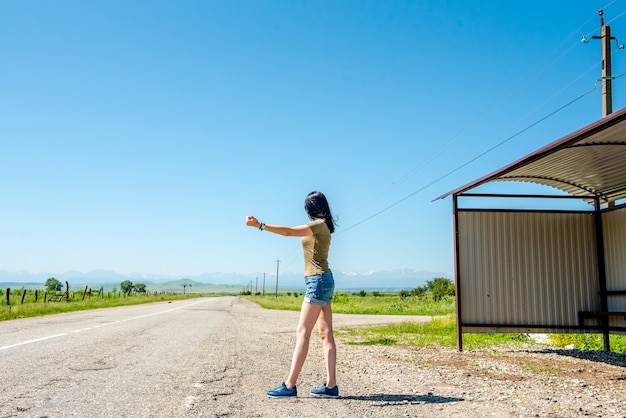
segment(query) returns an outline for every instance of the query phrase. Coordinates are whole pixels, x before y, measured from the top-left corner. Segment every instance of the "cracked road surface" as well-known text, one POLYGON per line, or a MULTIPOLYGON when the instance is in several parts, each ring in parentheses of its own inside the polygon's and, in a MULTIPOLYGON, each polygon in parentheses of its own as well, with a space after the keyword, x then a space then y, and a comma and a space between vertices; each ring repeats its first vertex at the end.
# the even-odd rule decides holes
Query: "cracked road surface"
MULTIPOLYGON (((323 359, 317 338, 313 338, 310 353, 299 383, 300 397, 295 400, 270 400, 264 395, 267 389, 277 386, 287 373, 292 351, 298 312, 264 310, 249 302, 235 297, 195 299, 80 312, 0 322, 0 383, 0 417, 130 417, 235 416, 239 417, 314 416, 368 416, 367 411, 356 412, 350 403, 316 399, 308 395, 309 389, 320 384, 324 376, 323 359)), ((406 320, 402 317, 335 315, 335 325, 361 325, 406 320)))

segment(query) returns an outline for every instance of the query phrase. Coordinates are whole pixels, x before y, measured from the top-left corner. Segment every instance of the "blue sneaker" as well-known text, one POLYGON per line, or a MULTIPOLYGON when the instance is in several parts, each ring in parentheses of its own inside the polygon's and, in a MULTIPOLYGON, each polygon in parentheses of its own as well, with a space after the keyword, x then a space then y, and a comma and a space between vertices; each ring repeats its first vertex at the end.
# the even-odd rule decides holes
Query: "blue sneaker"
POLYGON ((284 398, 297 397, 297 387, 289 388, 286 387, 285 382, 282 382, 281 386, 267 391, 267 396, 275 398, 284 398))
POLYGON ((321 387, 313 389, 310 391, 311 395, 318 397, 333 398, 338 398, 339 396, 339 392, 337 384, 335 387, 331 388, 327 388, 326 386, 326 382, 324 382, 324 383, 321 387))

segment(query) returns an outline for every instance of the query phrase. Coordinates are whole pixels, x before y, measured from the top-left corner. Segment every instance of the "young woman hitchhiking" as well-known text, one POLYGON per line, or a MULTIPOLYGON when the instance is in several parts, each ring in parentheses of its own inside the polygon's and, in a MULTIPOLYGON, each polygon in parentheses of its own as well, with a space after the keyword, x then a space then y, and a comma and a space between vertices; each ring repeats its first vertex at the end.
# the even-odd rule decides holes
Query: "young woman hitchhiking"
POLYGON ((296 340, 290 371, 286 380, 277 388, 267 391, 268 397, 297 397, 296 383, 308 353, 310 337, 316 321, 319 325, 319 331, 323 344, 327 375, 327 379, 321 387, 311 390, 311 395, 325 397, 339 397, 336 379, 336 346, 333 334, 331 302, 334 291, 334 279, 328 264, 328 254, 331 241, 331 235, 334 231, 335 225, 326 197, 320 192, 315 191, 306 196, 304 208, 311 221, 304 225, 291 227, 262 223, 253 216, 247 216, 246 225, 281 235, 302 237, 302 243, 304 258, 304 271, 306 286, 306 292, 297 329, 296 340))

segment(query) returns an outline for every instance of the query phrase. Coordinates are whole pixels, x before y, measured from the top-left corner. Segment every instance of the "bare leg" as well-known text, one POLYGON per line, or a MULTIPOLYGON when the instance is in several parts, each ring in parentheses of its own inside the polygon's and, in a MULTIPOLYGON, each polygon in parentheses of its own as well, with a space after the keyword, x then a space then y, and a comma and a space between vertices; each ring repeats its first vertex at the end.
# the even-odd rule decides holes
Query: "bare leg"
POLYGON ((321 306, 313 304, 307 302, 303 302, 299 323, 297 329, 297 336, 289 376, 285 382, 286 388, 291 388, 295 386, 299 375, 306 359, 308 352, 310 339, 312 331, 322 310, 321 306))
POLYGON ((334 388, 336 385, 336 346, 333 333, 332 314, 331 304, 329 303, 323 307, 319 317, 319 330, 323 345, 324 353, 326 364, 327 373, 326 388, 334 388))

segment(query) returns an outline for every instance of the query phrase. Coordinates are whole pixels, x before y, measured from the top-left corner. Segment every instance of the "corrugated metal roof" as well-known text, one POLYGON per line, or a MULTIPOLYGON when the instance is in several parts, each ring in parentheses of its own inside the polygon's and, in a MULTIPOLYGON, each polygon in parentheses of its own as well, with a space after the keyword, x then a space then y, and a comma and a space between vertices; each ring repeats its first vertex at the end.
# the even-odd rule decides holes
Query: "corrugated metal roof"
POLYGON ((434 200, 442 199, 450 195, 459 195, 486 183, 498 181, 511 181, 530 182, 553 187, 575 196, 595 196, 606 202, 626 198, 626 108, 623 109, 558 140, 499 170, 438 197, 434 200))

